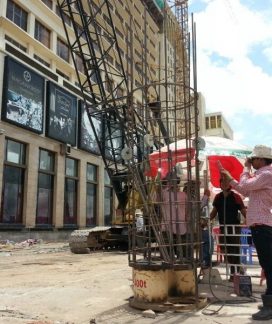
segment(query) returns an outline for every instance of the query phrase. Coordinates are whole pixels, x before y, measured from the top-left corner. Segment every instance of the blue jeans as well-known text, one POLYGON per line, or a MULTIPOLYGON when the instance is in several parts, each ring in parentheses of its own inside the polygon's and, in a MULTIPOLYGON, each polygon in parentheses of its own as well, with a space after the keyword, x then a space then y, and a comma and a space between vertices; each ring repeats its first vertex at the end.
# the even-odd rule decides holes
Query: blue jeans
POLYGON ((202 248, 203 264, 206 266, 210 266, 211 261, 211 257, 213 253, 213 251, 214 241, 212 236, 209 232, 208 229, 203 229, 202 232, 202 242, 203 240, 202 248))
POLYGON ((271 226, 263 225, 258 225, 254 227, 251 227, 252 239, 255 246, 259 261, 260 265, 263 269, 266 277, 266 285, 267 283, 266 295, 272 295, 272 228, 271 226))

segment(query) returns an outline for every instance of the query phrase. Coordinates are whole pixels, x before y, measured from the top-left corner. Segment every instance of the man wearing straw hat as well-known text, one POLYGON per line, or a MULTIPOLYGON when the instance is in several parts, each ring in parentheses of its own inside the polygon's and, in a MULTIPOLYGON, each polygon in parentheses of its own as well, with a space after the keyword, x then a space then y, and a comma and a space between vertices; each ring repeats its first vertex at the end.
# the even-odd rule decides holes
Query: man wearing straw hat
POLYGON ((272 165, 272 151, 271 147, 260 145, 256 145, 254 148, 252 153, 245 162, 245 167, 244 171, 241 175, 239 183, 233 179, 229 172, 221 167, 220 168, 221 175, 227 183, 228 183, 236 190, 245 196, 249 196, 249 201, 247 213, 247 224, 251 229, 252 237, 257 253, 260 264, 264 271, 266 278, 267 287, 265 292, 262 296, 263 305, 259 311, 251 316, 255 320, 267 320, 272 319, 272 165), (251 171, 252 167, 256 170, 253 174, 251 171))

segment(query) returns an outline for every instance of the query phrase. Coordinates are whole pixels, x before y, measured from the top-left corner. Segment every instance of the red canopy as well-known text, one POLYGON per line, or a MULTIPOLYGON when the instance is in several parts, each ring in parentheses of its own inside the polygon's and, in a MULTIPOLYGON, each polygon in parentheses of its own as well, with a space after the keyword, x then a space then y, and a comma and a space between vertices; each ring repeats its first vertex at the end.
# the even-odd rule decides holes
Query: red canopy
POLYGON ((184 162, 188 160, 191 161, 194 157, 195 151, 196 150, 192 148, 184 149, 186 148, 182 148, 180 149, 165 151, 157 151, 149 155, 149 159, 150 169, 144 174, 147 176, 154 177, 158 176, 157 175, 160 168, 160 174, 161 178, 164 178, 167 174, 168 172, 172 170, 175 165, 179 162, 184 162))
POLYGON ((233 178, 239 181, 240 176, 243 170, 243 166, 242 164, 236 157, 232 156, 210 155, 208 158, 209 164, 210 180, 213 186, 219 188, 220 186, 220 174, 218 166, 218 161, 220 161, 222 165, 222 167, 228 171, 229 171, 233 178))

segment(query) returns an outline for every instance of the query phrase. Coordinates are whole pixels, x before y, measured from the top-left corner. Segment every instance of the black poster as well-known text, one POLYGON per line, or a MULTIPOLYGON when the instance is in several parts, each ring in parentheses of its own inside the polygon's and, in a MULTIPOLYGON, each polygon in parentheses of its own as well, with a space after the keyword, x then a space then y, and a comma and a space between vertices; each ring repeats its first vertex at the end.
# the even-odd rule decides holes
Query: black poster
POLYGON ((3 95, 2 119, 18 126, 23 127, 38 133, 43 133, 43 122, 44 100, 44 78, 37 74, 27 67, 8 57, 5 57, 5 68, 3 86, 4 84, 3 95))
POLYGON ((77 98, 66 91, 60 87, 48 81, 48 85, 47 114, 47 136, 49 137, 74 146, 76 145, 77 118, 77 98))
POLYGON ((96 134, 98 139, 102 140, 102 126, 101 113, 99 113, 99 111, 96 112, 89 107, 88 108, 91 112, 92 117, 91 118, 93 126, 95 130, 95 134, 91 124, 88 115, 87 111, 83 102, 82 100, 80 103, 79 126, 79 142, 78 144, 79 148, 83 149, 96 154, 101 154, 95 135, 96 132, 96 134))
POLYGON ((108 159, 112 160, 114 159, 119 162, 121 161, 121 152, 124 146, 123 141, 123 133, 121 124, 112 116, 107 116, 104 120, 104 125, 105 147, 105 155, 108 159))

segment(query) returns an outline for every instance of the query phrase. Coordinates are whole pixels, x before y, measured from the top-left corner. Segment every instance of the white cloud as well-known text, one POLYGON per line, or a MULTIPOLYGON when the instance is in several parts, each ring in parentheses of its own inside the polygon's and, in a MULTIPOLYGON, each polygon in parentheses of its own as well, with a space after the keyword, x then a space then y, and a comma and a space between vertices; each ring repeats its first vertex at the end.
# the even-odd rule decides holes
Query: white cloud
POLYGON ((222 111, 227 118, 233 117, 238 112, 247 111, 253 114, 270 114, 271 119, 271 102, 272 76, 251 61, 249 56, 255 45, 260 45, 265 55, 272 57, 272 19, 268 20, 268 12, 255 12, 242 5, 239 0, 206 0, 207 5, 204 11, 194 14, 194 19, 196 23, 197 38, 198 80, 198 90, 204 94, 208 111, 222 111), (225 66, 214 62, 214 55, 218 55, 227 59, 225 66))

